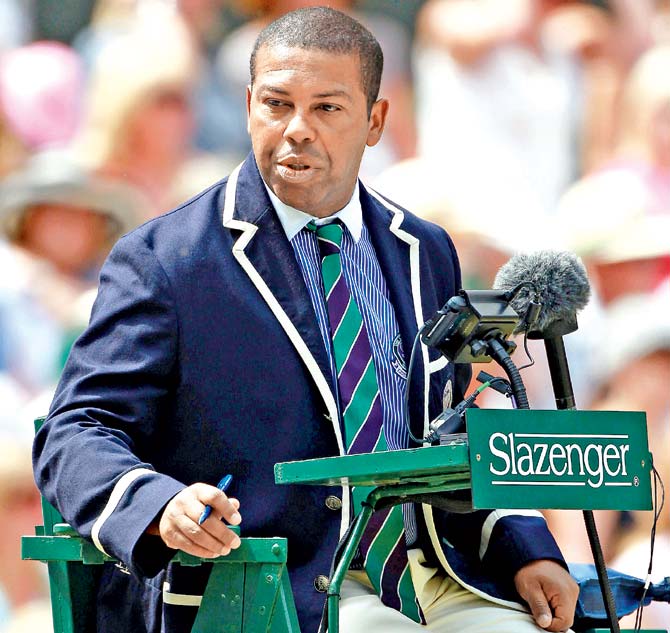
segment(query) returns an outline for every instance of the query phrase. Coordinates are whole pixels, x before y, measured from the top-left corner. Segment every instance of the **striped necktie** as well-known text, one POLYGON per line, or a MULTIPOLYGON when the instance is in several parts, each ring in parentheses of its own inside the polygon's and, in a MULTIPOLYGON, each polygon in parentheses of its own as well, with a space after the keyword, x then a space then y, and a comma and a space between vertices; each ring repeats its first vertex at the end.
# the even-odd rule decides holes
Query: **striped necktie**
MULTIPOLYGON (((316 232, 321 258, 321 264, 338 384, 346 447, 349 454, 387 450, 379 390, 371 346, 361 313, 344 279, 340 252, 343 233, 343 225, 337 220, 329 224, 317 226, 311 221, 307 228, 316 232)), ((397 610, 417 622, 425 622, 416 598, 409 569, 405 540, 402 507, 398 505, 392 508, 375 512, 362 538, 360 547, 369 579, 384 604, 397 610)), ((356 487, 352 489, 353 508, 360 508, 371 488, 356 487)))

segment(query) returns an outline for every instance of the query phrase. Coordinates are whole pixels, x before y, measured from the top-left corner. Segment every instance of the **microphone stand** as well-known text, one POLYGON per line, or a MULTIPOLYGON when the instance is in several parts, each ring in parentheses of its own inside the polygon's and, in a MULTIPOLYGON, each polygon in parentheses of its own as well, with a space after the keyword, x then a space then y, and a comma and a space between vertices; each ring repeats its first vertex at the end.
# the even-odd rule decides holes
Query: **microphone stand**
MULTIPOLYGON (((569 318, 556 320, 543 331, 533 330, 528 331, 528 339, 544 339, 546 353, 557 409, 562 410, 576 410, 576 406, 567 357, 563 340, 563 336, 577 330, 577 323, 576 314, 572 314, 569 318)), ((615 603, 608 577, 604 558, 592 509, 582 511, 587 533, 610 627, 611 633, 620 633, 620 628, 617 616, 615 603)))

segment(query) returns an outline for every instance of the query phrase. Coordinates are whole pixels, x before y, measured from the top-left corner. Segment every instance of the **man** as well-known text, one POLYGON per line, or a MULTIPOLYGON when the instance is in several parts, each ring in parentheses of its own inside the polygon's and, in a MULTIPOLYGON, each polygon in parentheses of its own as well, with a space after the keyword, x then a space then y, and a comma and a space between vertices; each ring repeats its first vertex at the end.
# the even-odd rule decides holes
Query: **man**
MULTIPOLYGON (((342 454, 355 445, 363 431, 352 437, 348 360, 366 352, 377 392, 364 409, 381 420, 375 444, 394 448, 410 446, 402 402, 407 385, 413 434, 423 434, 428 421, 442 410, 445 385, 460 397, 469 378, 424 348, 408 387, 405 364, 419 325, 460 288, 460 272, 452 243, 443 230, 415 218, 357 183, 357 172, 365 146, 376 144, 382 133, 389 104, 376 98, 383 59, 377 41, 353 19, 327 8, 296 10, 268 26, 260 35, 252 55, 247 107, 253 154, 227 178, 169 214, 148 223, 119 241, 105 266, 90 326, 72 352, 48 419, 35 441, 36 474, 42 490, 79 532, 128 565, 130 575, 112 566, 105 571, 97 604, 100 631, 187 631, 194 616, 193 596, 203 592, 203 570, 164 568, 176 547, 200 556, 227 555, 240 541, 223 523, 242 524, 245 536, 284 534, 289 540, 291 582, 303 633, 317 632, 332 554, 353 510, 348 488, 337 498, 330 487, 274 487, 273 466, 276 462, 342 454), (343 366, 333 323, 332 295, 350 291, 365 344, 348 352, 343 366), (325 299, 326 268, 324 251, 340 241, 322 237, 336 226, 342 241, 337 263, 343 271, 325 299), (225 472, 233 475, 232 500, 211 485, 225 472), (199 527, 198 519, 206 504, 213 506, 212 516, 199 527)), ((409 506, 401 515, 397 549, 404 558, 404 588, 417 594, 401 608, 416 607, 410 616, 384 605, 369 587, 379 580, 369 567, 371 544, 343 594, 342 631, 369 629, 370 618, 398 631, 424 630, 421 620, 440 626, 442 600, 425 599, 437 580, 460 596, 461 583, 483 598, 470 611, 494 601, 515 618, 508 631, 537 630, 522 604, 526 599, 539 623, 555 631, 569 627, 576 593, 559 551, 539 516, 523 517, 502 512, 456 515, 409 506)))

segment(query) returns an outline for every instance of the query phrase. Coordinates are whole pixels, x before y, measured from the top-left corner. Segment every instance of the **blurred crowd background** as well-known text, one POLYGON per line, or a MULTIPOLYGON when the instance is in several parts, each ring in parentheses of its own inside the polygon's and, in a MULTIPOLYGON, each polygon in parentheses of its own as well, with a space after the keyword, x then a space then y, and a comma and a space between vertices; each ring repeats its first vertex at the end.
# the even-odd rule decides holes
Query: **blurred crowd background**
MULTIPOLYGON (((385 71, 381 92, 392 104, 384 142, 368 151, 361 171, 364 181, 420 215, 444 226, 454 238, 461 257, 465 288, 490 288, 497 269, 515 253, 549 248, 576 252, 588 268, 593 298, 579 317, 580 329, 565 339, 579 409, 646 410, 650 443, 659 472, 670 487, 670 0, 331 0, 326 4, 352 13, 374 32, 384 49, 385 71)), ((227 175, 249 152, 245 106, 249 53, 260 28, 285 11, 317 3, 289 0, 0 0, 0 524, 0 632, 49 631, 45 566, 20 561, 19 539, 40 523, 39 495, 32 480, 30 457, 33 418, 45 413, 69 347, 87 321, 102 260, 116 238, 227 175)), ((598 521, 607 562, 622 571, 644 578, 648 562, 652 513, 598 512, 598 521)), ((551 511, 546 514, 569 561, 591 561, 580 513, 551 511)), ((555 408, 542 346, 530 345, 535 365, 523 372, 533 408, 555 408)), ((658 528, 653 579, 670 575, 670 510, 665 506, 658 528)), ((670 625, 669 605, 655 605, 646 611, 645 626, 670 625)), ((510 406, 500 395, 482 406, 510 406)), ((516 364, 524 361, 521 344, 516 364)))

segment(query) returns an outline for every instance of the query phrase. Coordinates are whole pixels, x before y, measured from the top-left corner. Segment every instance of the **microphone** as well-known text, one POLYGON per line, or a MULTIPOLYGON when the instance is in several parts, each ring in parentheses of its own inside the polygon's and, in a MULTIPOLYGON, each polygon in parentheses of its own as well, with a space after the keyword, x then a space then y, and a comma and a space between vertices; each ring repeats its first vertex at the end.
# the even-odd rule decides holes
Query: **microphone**
POLYGON ((585 268, 581 261, 571 252, 539 251, 535 253, 516 255, 500 268, 494 280, 494 289, 510 292, 518 289, 511 301, 511 306, 522 319, 516 331, 527 330, 529 338, 551 338, 569 333, 577 329, 576 312, 585 307, 590 297, 590 287, 585 268))
POLYGON ((578 257, 572 253, 553 251, 539 251, 535 253, 516 255, 500 268, 493 284, 494 289, 510 292, 519 288, 510 303, 515 312, 522 318, 516 331, 528 330, 528 338, 544 338, 567 334, 577 329, 576 313, 588 303, 591 293, 589 282, 584 265, 578 257))
POLYGON ((512 306, 522 318, 528 338, 544 340, 557 409, 572 409, 576 408, 565 349, 562 336, 577 330, 576 312, 586 305, 590 296, 590 288, 585 268, 579 259, 572 252, 540 251, 535 253, 517 255, 503 265, 496 276, 494 286, 506 290, 523 286, 512 300, 512 306), (537 313, 533 323, 528 323, 527 316, 531 310, 537 313), (528 287, 533 288, 533 297, 528 287))

